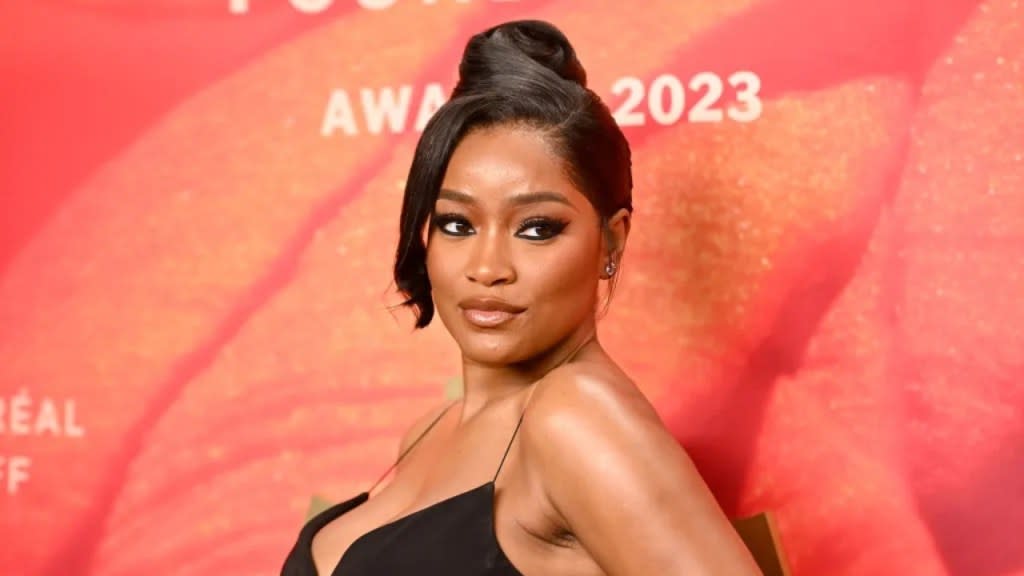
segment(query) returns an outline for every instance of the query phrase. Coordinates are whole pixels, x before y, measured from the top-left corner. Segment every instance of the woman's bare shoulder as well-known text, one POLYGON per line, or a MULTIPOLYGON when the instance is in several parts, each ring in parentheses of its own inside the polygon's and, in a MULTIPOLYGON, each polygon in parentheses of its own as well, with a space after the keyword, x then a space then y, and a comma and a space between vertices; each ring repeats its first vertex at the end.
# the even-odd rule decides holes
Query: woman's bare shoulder
POLYGON ((552 371, 537 383, 537 388, 530 400, 524 423, 528 418, 540 429, 562 425, 573 419, 590 417, 609 418, 622 424, 644 424, 662 427, 661 421, 655 410, 644 394, 630 378, 615 366, 594 362, 581 362, 562 366, 552 371))
POLYGON ((539 382, 524 412, 522 432, 525 451, 538 469, 548 471, 549 481, 576 480, 559 478, 562 464, 572 461, 581 454, 614 456, 635 463, 668 457, 679 457, 681 449, 650 402, 632 380, 616 367, 590 362, 562 366, 548 374, 539 382))
POLYGON ((622 372, 597 364, 580 363, 559 368, 540 381, 526 409, 522 425, 523 451, 527 469, 536 471, 538 481, 565 529, 574 535, 607 574, 757 574, 757 568, 687 454, 671 434, 639 389, 622 372))
POLYGON ((450 408, 458 401, 447 400, 438 403, 427 410, 419 416, 416 419, 404 432, 399 444, 398 453, 399 456, 409 450, 414 443, 423 436, 432 425, 450 408))

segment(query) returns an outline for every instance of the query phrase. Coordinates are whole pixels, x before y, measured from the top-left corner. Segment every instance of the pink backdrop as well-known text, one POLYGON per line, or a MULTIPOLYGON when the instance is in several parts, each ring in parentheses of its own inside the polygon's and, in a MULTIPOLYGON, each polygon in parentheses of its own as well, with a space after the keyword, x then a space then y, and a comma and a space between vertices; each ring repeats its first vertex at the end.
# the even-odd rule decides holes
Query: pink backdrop
POLYGON ((3 132, 0 249, 0 573, 5 575, 272 574, 278 569, 314 497, 339 500, 363 489, 390 463, 403 427, 457 385, 458 353, 439 324, 413 335, 409 313, 386 311, 402 184, 420 125, 452 87, 455 64, 467 36, 497 21, 524 16, 549 19, 564 29, 634 145, 637 210, 624 275, 601 336, 697 461, 728 514, 772 513, 793 575, 1024 575, 1024 112, 1024 11, 1015 0, 718 0, 585 1, 549 0, 33 0, 0 4, 3 132))

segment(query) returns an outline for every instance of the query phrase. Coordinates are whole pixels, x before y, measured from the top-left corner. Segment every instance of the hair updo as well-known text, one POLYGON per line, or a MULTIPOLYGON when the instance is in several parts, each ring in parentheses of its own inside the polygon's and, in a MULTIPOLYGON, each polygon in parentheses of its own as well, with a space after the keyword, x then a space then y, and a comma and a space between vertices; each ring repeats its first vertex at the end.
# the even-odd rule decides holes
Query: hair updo
POLYGON ((449 99, 427 123, 417 145, 405 187, 394 273, 397 288, 407 299, 401 304, 415 308, 418 329, 429 325, 435 312, 426 267, 426 247, 421 233, 431 217, 450 158, 459 142, 472 130, 501 125, 518 125, 540 130, 555 153, 564 161, 568 177, 594 206, 603 223, 622 207, 632 212, 631 154, 628 143, 608 108, 586 84, 586 74, 566 36, 549 22, 531 21, 507 22, 475 35, 467 42, 459 68, 459 80, 449 99))

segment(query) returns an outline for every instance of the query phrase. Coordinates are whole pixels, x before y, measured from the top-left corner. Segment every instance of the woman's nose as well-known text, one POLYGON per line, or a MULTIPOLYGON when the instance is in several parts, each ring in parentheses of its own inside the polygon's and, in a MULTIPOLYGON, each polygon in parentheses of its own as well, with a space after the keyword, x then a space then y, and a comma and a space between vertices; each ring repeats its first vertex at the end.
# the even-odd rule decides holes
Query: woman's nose
POLYGON ((470 281, 487 286, 509 283, 515 281, 515 271, 510 258, 508 240, 502 237, 503 233, 495 229, 484 233, 477 234, 472 240, 474 244, 471 250, 471 254, 466 271, 466 276, 470 281))

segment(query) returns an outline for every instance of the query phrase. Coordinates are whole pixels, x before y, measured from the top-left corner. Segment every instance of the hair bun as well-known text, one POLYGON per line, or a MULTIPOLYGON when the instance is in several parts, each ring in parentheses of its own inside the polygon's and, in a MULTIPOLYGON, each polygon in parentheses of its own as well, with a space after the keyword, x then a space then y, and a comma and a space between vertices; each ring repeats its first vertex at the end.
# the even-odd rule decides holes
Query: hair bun
POLYGON ((538 20, 521 20, 500 24, 473 36, 467 43, 459 69, 461 93, 480 83, 487 84, 491 77, 514 74, 529 74, 529 69, 543 68, 564 80, 586 87, 586 73, 567 37, 557 28, 550 23, 538 20))

